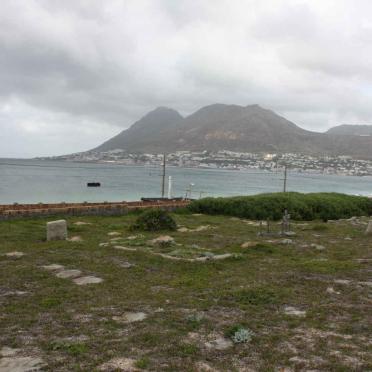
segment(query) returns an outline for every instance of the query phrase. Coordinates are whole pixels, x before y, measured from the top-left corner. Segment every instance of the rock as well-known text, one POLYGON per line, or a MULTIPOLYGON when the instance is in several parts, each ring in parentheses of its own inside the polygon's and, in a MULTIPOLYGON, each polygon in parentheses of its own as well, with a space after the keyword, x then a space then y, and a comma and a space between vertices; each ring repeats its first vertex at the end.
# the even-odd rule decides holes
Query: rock
POLYGON ((123 262, 118 262, 118 265, 123 268, 130 268, 135 266, 135 265, 128 262, 129 261, 125 261, 123 262))
POLYGON ((140 236, 134 235, 132 235, 125 238, 127 240, 134 240, 138 238, 140 236))
POLYGON ((193 230, 193 231, 198 232, 199 232, 207 230, 216 228, 209 225, 202 225, 198 227, 193 230))
POLYGON ((365 233, 367 235, 372 235, 372 221, 371 219, 368 223, 365 233))
POLYGON ((216 255, 213 255, 211 258, 211 259, 216 260, 220 260, 228 258, 233 256, 232 254, 228 253, 224 254, 216 255))
POLYGON ((283 233, 285 236, 294 236, 297 234, 295 232, 291 231, 287 231, 283 233))
POLYGON ((291 315, 301 317, 305 317, 306 315, 306 311, 302 311, 297 309, 297 308, 291 306, 287 306, 285 307, 284 308, 284 313, 287 315, 291 315))
POLYGON ((241 248, 247 248, 256 246, 258 244, 257 242, 249 241, 247 242, 246 242, 242 244, 241 243, 241 248))
POLYGON ((123 238, 121 237, 114 237, 116 238, 112 238, 111 237, 110 242, 113 242, 123 240, 123 238))
POLYGON ((289 239, 284 239, 280 241, 279 244, 286 245, 288 245, 293 244, 293 240, 289 239))
POLYGON ((345 237, 344 240, 352 241, 351 240, 353 239, 350 237, 345 237))
POLYGON ((336 279, 333 281, 337 284, 340 284, 347 285, 351 283, 351 281, 349 280, 336 279))
POLYGON ((84 240, 79 236, 74 236, 68 239, 67 240, 71 242, 81 242, 84 240))
POLYGON ((337 295, 341 294, 341 292, 335 291, 333 287, 328 287, 326 290, 327 293, 330 294, 337 294, 337 295))
POLYGON ((25 255, 24 254, 23 252, 16 251, 12 251, 14 252, 9 252, 5 254, 5 256, 10 257, 19 258, 25 255))
POLYGON ((195 371, 200 372, 218 372, 218 370, 212 367, 208 364, 205 362, 200 361, 195 364, 195 371))
POLYGON ((322 245, 313 243, 309 246, 318 250, 325 250, 325 247, 322 245))
POLYGON ((63 270, 64 268, 64 266, 59 264, 52 264, 48 265, 41 266, 43 267, 42 268, 49 271, 56 271, 63 270))
POLYGON ((70 278, 75 278, 81 275, 81 271, 79 270, 73 269, 69 269, 71 270, 63 270, 56 273, 56 276, 59 278, 65 279, 70 278))
POLYGON ((45 365, 41 358, 35 357, 19 357, 14 356, 10 357, 5 357, 0 359, 0 372, 34 372, 41 371, 45 365))
POLYGON ((96 284, 103 282, 103 279, 93 276, 82 276, 84 277, 80 277, 76 278, 73 280, 75 284, 79 285, 96 284))
POLYGON ((180 232, 188 232, 189 230, 189 229, 185 227, 180 227, 182 228, 178 228, 177 231, 180 232))
POLYGON ((91 225, 91 223, 80 221, 78 221, 73 224, 79 226, 87 225, 91 225))
POLYGON ((113 231, 115 232, 110 232, 106 235, 111 236, 119 236, 122 234, 119 232, 117 232, 113 231))
POLYGON ((130 358, 114 358, 98 367, 98 370, 103 371, 118 371, 133 372, 138 371, 140 370, 135 367, 135 360, 130 358))
POLYGON ((123 246, 117 245, 115 245, 114 248, 119 250, 130 251, 135 251, 138 249, 134 248, 131 248, 123 246))
POLYGON ((101 242, 103 243, 99 243, 99 247, 105 247, 109 246, 109 243, 107 242, 101 242))
POLYGON ((67 238, 67 224, 66 220, 58 220, 56 221, 52 221, 47 223, 47 241, 58 240, 66 240, 67 238))
POLYGON ((131 323, 141 321, 143 321, 147 316, 148 315, 143 312, 127 312, 120 316, 115 316, 111 319, 120 323, 131 323))
POLYGON ((159 237, 149 241, 150 244, 153 245, 169 245, 174 244, 174 238, 170 236, 166 235, 162 235, 164 236, 159 236, 159 237))

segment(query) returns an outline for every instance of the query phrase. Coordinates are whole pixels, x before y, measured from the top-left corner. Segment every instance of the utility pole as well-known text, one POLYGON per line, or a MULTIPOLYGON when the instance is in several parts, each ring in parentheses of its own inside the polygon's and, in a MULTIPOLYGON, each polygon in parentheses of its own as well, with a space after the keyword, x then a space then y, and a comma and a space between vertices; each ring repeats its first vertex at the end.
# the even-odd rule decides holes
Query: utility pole
POLYGON ((162 184, 161 193, 163 199, 165 196, 165 184, 166 162, 166 154, 163 154, 163 158, 162 173, 162 184))
POLYGON ((287 166, 285 163, 284 170, 284 177, 283 182, 284 180, 283 185, 283 192, 286 193, 287 185, 287 166))

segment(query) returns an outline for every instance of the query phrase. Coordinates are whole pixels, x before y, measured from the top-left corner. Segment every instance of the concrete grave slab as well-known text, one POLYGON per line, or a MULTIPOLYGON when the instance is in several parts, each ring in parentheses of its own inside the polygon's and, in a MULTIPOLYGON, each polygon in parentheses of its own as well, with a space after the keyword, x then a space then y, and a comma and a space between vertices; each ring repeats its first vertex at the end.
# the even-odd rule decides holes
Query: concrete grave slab
POLYGON ((66 240, 67 238, 67 224, 66 220, 55 220, 57 221, 52 221, 47 223, 47 241, 60 240, 66 240))

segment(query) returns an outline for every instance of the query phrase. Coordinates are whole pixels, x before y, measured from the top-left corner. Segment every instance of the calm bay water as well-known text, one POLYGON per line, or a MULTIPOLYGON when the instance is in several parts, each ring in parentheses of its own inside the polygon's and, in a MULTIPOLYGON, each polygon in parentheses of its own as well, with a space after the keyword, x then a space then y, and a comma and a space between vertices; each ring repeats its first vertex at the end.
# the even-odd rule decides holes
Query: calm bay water
MULTIPOLYGON (((133 166, 126 166, 110 164, 98 164, 72 163, 53 161, 19 160, 0 159, 0 204, 4 204, 16 202, 20 203, 55 202, 111 201, 138 200, 142 197, 159 197, 161 192, 161 169, 157 167, 133 166), (90 188, 86 187, 87 182, 101 182, 101 188, 90 188)), ((192 182, 192 197, 207 196, 222 196, 245 195, 281 191, 283 187, 283 174, 255 170, 249 171, 241 171, 209 169, 191 169, 168 167, 166 176, 171 175, 173 179, 173 196, 183 196, 192 182)), ((314 192, 322 191, 366 195, 372 195, 372 177, 331 176, 327 175, 308 175, 288 172, 287 191, 314 192)))

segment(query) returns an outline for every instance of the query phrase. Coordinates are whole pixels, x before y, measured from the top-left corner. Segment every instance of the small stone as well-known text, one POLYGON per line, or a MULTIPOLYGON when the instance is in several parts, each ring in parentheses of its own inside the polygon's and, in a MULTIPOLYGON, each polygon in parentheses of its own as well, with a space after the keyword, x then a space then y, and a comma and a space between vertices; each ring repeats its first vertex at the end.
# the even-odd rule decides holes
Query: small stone
POLYGON ((347 285, 351 283, 351 282, 350 280, 336 279, 333 281, 337 284, 340 284, 347 285))
POLYGON ((68 239, 67 240, 71 242, 81 242, 84 240, 79 236, 74 236, 68 239))
POLYGON ((130 240, 134 240, 138 238, 138 236, 136 235, 132 235, 127 237, 124 239, 130 240))
POLYGON ((180 232, 188 232, 189 230, 189 229, 185 227, 180 227, 182 228, 178 228, 177 231, 180 232))
POLYGON ((116 238, 111 238, 110 241, 112 242, 119 241, 123 239, 122 237, 114 237, 116 238))
POLYGON ((135 251, 138 249, 134 248, 131 248, 123 246, 117 245, 115 245, 114 248, 119 250, 130 251, 135 251))
POLYGON ((293 240, 289 239, 284 239, 280 241, 279 244, 286 245, 288 245, 293 244, 293 240))
POLYGON ((284 235, 287 236, 294 236, 297 234, 295 232, 291 231, 288 231, 284 232, 284 235))
POLYGON ((328 287, 326 290, 327 293, 330 294, 337 294, 337 295, 341 294, 341 292, 335 291, 333 287, 328 287))
POLYGON ((214 254, 211 258, 214 260, 220 260, 228 258, 233 256, 232 254, 228 253, 225 254, 215 255, 214 254))
POLYGON ((59 264, 52 264, 48 265, 41 266, 43 267, 42 268, 49 271, 56 271, 63 270, 64 268, 64 266, 59 264))
POLYGON ((75 284, 79 285, 96 284, 103 282, 103 279, 93 276, 82 276, 84 277, 80 277, 76 278, 73 280, 75 284))
POLYGON ((67 224, 66 220, 58 220, 56 221, 52 221, 47 223, 47 241, 58 240, 66 240, 67 238, 67 224))
POLYGON ((297 309, 297 308, 291 306, 287 306, 285 307, 284 308, 284 313, 287 315, 291 315, 295 316, 302 317, 306 316, 306 311, 302 311, 297 309))
POLYGON ((60 271, 55 275, 59 278, 65 279, 70 278, 75 278, 81 275, 81 271, 79 270, 73 269, 69 269, 71 270, 64 270, 60 271))
POLYGON ((115 232, 110 232, 106 235, 111 236, 119 236, 122 234, 119 232, 117 232, 113 231, 115 232))
POLYGON ((350 241, 353 239, 350 237, 345 237, 344 240, 350 241))
POLYGON ((87 225, 91 225, 91 223, 80 221, 78 221, 73 224, 79 226, 87 225))
POLYGON ((372 221, 371 219, 368 223, 365 233, 367 235, 372 235, 372 221))
POLYGON ((325 250, 325 247, 322 245, 313 243, 309 246, 316 249, 317 250, 325 250))
POLYGON ((5 254, 5 256, 10 257, 19 258, 25 255, 24 254, 23 252, 16 251, 12 251, 14 252, 9 252, 5 254))
POLYGON ((99 247, 105 247, 109 246, 109 243, 107 242, 101 242, 103 243, 99 243, 99 247))
POLYGON ((123 268, 130 268, 136 265, 130 263, 126 261, 122 262, 119 262, 118 265, 123 268))
POLYGON ((174 243, 174 238, 170 236, 166 235, 162 235, 164 236, 159 236, 159 237, 149 241, 150 244, 155 245, 165 245, 169 244, 169 245, 174 243))
POLYGON ((258 243, 253 241, 249 241, 247 242, 246 242, 242 244, 241 243, 241 248, 246 248, 255 247, 258 243))
POLYGON ((111 319, 120 323, 131 323, 141 321, 143 321, 147 316, 148 315, 143 312, 127 312, 120 316, 115 316, 111 319))

